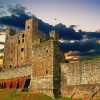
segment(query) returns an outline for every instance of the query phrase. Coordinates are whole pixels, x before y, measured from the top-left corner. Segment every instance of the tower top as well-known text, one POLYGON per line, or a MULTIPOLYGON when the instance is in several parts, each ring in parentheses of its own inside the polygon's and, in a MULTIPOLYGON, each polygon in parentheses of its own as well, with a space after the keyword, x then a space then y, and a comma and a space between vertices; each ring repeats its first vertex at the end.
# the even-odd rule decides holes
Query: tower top
POLYGON ((50 38, 54 38, 52 39, 57 40, 59 39, 59 35, 57 31, 56 30, 52 30, 49 34, 50 34, 50 38))
POLYGON ((36 18, 31 18, 27 20, 26 21, 25 26, 25 30, 29 29, 34 30, 38 30, 38 22, 36 18))

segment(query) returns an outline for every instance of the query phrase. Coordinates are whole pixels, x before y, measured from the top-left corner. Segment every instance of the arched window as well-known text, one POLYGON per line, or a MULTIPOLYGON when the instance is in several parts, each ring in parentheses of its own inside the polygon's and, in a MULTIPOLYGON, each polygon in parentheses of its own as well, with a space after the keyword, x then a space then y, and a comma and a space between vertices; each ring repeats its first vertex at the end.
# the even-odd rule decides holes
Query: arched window
POLYGON ((23 39, 24 38, 24 34, 22 34, 23 39))
POLYGON ((25 51, 24 50, 24 48, 21 48, 21 52, 25 51))
POLYGON ((48 70, 46 70, 46 74, 48 74, 48 70))
POLYGON ((20 44, 20 40, 18 40, 19 45, 20 44))
POLYGON ((22 39, 22 43, 24 43, 24 39, 22 39))
POLYGON ((27 26, 28 29, 31 27, 27 26))

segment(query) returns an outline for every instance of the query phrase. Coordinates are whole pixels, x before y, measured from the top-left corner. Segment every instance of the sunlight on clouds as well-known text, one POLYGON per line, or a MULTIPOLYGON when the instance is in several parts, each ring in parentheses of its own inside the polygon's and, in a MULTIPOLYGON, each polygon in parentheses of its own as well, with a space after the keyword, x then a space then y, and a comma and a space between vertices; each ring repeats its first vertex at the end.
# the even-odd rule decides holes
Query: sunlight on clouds
POLYGON ((3 49, 4 47, 4 45, 0 45, 0 49, 3 49))
POLYGON ((0 34, 3 34, 1 35, 0 36, 0 42, 5 42, 5 36, 6 36, 4 32, 0 32, 0 34))
POLYGON ((0 65, 3 65, 3 59, 0 59, 0 65))
POLYGON ((0 53, 0 56, 3 56, 4 54, 5 53, 0 53))

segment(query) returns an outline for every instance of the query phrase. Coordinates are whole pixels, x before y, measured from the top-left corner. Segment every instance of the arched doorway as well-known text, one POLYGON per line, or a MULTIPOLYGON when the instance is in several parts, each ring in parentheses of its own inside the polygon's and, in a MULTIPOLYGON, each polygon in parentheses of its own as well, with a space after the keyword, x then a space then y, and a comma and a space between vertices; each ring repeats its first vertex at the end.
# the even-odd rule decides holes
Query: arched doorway
POLYGON ((24 86, 22 90, 24 92, 28 91, 28 88, 30 84, 31 79, 26 79, 24 86))

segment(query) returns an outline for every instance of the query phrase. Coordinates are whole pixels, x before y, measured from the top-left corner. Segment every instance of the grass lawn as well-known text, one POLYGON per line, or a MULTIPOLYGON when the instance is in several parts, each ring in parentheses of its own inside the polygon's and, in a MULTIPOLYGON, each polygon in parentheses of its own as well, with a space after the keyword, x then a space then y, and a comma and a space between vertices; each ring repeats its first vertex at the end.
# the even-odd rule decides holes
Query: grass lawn
POLYGON ((12 89, 5 89, 3 90, 4 89, 0 90, 0 100, 71 100, 67 98, 66 98, 52 99, 51 97, 41 94, 34 94, 30 92, 20 92, 20 90, 12 89))

